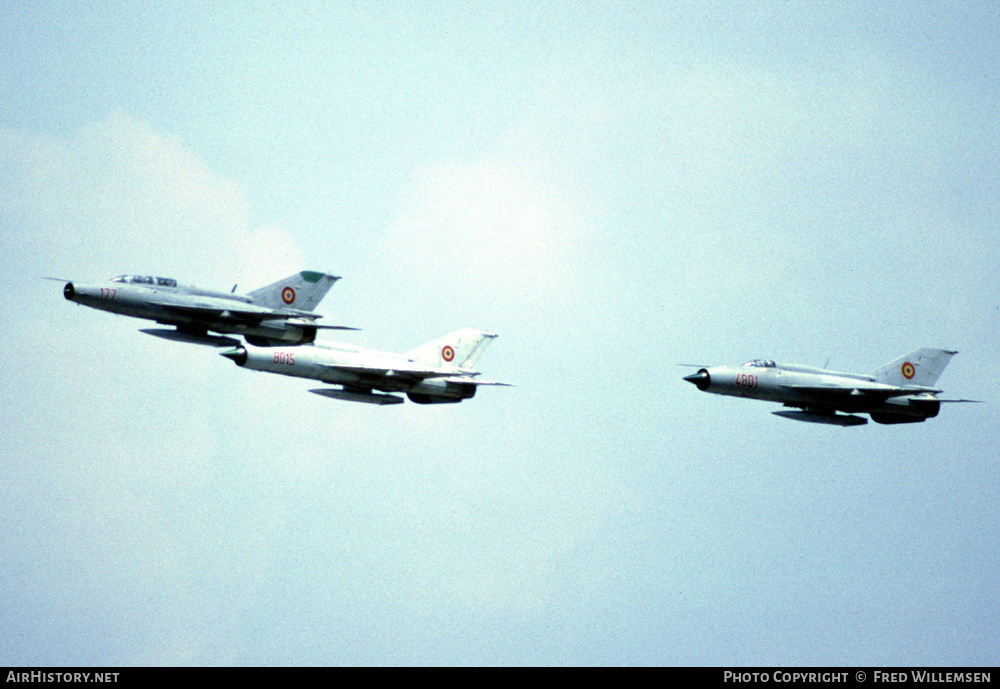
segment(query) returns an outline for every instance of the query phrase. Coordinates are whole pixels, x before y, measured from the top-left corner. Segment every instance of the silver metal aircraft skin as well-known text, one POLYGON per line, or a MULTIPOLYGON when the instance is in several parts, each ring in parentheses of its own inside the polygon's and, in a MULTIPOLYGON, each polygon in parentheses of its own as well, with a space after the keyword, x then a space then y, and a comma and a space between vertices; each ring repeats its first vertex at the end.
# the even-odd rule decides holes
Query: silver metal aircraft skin
POLYGON ((314 341, 318 329, 355 329, 338 326, 319 325, 315 321, 322 317, 312 311, 340 277, 312 271, 303 271, 246 294, 228 293, 179 284, 175 279, 143 275, 120 275, 103 284, 84 285, 67 282, 63 290, 66 300, 116 314, 152 320, 177 329, 145 329, 140 332, 172 340, 215 346, 234 346, 240 343, 239 339, 207 334, 211 332, 244 336, 248 341, 262 346, 307 344, 314 341))
POLYGON ((478 386, 512 384, 478 380, 479 372, 471 368, 497 335, 473 329, 462 329, 402 354, 377 351, 340 343, 324 345, 315 344, 298 347, 265 349, 248 344, 220 353, 240 366, 253 370, 318 380, 339 387, 314 389, 310 392, 329 398, 380 405, 401 404, 404 398, 393 393, 404 393, 411 401, 422 404, 455 403, 474 397, 478 386))
POLYGON ((936 396, 942 391, 933 386, 956 351, 922 348, 877 368, 867 375, 845 373, 801 365, 777 363, 769 360, 755 360, 738 367, 724 366, 704 368, 683 378, 703 391, 718 394, 777 402, 800 410, 772 412, 779 416, 800 421, 846 426, 866 425, 868 419, 854 414, 866 413, 876 422, 884 424, 916 423, 937 416, 942 402, 969 402, 973 400, 943 400, 936 396))

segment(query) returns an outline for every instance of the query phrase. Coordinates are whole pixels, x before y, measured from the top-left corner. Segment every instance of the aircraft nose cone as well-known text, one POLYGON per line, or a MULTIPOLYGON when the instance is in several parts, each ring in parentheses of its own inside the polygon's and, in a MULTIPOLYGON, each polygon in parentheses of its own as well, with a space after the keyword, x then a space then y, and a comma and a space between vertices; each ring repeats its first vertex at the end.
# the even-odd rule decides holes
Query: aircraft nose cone
POLYGON ((220 353, 222 356, 232 360, 239 366, 244 366, 247 361, 247 350, 241 346, 228 351, 220 353))
POLYGON ((691 383, 703 391, 707 389, 711 382, 711 378, 707 370, 701 368, 697 373, 684 377, 683 380, 691 383))
POLYGON ((63 292, 64 292, 64 297, 68 300, 72 301, 75 295, 75 290, 72 282, 70 282, 65 285, 63 292))

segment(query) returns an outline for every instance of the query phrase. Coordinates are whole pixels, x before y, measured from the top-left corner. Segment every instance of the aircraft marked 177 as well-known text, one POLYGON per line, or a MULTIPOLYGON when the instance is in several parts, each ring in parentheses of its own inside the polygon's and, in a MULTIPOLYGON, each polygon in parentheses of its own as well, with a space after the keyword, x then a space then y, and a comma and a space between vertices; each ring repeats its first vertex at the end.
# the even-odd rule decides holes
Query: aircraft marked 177
POLYGON ((422 404, 456 403, 474 396, 478 386, 511 384, 478 380, 479 373, 471 368, 496 335, 472 329, 462 329, 403 354, 387 353, 344 344, 307 345, 290 349, 263 349, 249 344, 221 353, 238 365, 253 370, 313 379, 341 387, 316 389, 310 391, 329 398, 380 405, 399 404, 405 400, 397 395, 384 393, 405 393, 411 401, 422 404))
POLYGON ((67 300, 112 313, 151 320, 177 329, 145 329, 141 332, 168 339, 215 346, 231 346, 239 344, 239 339, 207 334, 212 332, 244 336, 249 342, 263 346, 306 344, 314 341, 318 329, 355 330, 347 327, 319 325, 315 321, 323 316, 312 312, 339 277, 311 271, 304 271, 244 295, 222 292, 179 284, 175 279, 141 275, 120 275, 102 285, 79 285, 68 281, 64 288, 64 295, 67 300))
POLYGON ((844 373, 795 364, 783 364, 768 360, 755 360, 738 367, 725 366, 704 368, 683 378, 705 392, 783 403, 787 407, 796 407, 801 411, 776 411, 775 415, 801 421, 846 426, 864 425, 868 420, 855 414, 866 413, 876 422, 884 424, 916 423, 938 415, 942 402, 973 402, 973 400, 947 400, 936 397, 942 391, 933 386, 956 351, 922 348, 882 366, 867 375, 844 373))

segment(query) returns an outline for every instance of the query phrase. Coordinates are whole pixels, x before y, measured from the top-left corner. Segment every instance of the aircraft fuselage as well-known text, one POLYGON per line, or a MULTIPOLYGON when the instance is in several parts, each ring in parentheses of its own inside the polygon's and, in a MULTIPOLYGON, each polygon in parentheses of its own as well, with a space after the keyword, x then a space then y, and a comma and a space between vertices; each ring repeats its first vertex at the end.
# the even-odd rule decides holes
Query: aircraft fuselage
POLYGON ((510 384, 479 380, 477 371, 471 368, 496 334, 465 328, 401 354, 372 350, 346 344, 311 345, 268 349, 245 345, 220 354, 240 366, 253 370, 316 380, 341 387, 316 389, 310 391, 327 398, 381 405, 402 403, 403 397, 389 393, 405 393, 411 401, 421 404, 455 403, 474 396, 479 385, 504 386, 510 384))
POLYGON ((723 366, 704 368, 684 379, 703 391, 723 395, 768 401, 799 408, 804 412, 775 412, 780 415, 799 420, 840 425, 859 425, 865 422, 864 418, 835 416, 836 411, 850 414, 867 413, 875 420, 882 423, 919 422, 938 415, 941 402, 935 397, 936 389, 914 385, 905 389, 880 382, 873 376, 845 373, 806 366, 757 360, 741 366, 723 366))
POLYGON ((150 330, 145 332, 170 339, 197 341, 208 331, 245 336, 252 341, 297 344, 312 342, 316 337, 315 314, 294 309, 283 309, 279 312, 258 306, 251 297, 178 284, 175 280, 164 278, 124 276, 103 284, 95 285, 79 285, 69 281, 62 290, 67 300, 107 312, 154 321, 158 323, 177 327, 179 332, 150 330), (133 282, 141 278, 146 282, 133 282))

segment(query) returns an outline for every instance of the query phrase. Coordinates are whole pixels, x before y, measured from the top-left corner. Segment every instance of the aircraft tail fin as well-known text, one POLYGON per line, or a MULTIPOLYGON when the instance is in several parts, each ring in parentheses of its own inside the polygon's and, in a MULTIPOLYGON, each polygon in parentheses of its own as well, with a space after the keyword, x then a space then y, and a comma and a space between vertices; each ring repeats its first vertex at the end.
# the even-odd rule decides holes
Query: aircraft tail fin
POLYGON ((304 311, 312 311, 321 301, 339 277, 312 271, 303 271, 251 292, 247 295, 252 297, 255 304, 271 309, 292 308, 304 311))
POLYGON ((913 385, 929 387, 934 385, 951 359, 958 352, 947 350, 928 348, 923 348, 917 350, 875 369, 871 374, 877 382, 901 387, 913 385))
POLYGON ((407 352, 405 356, 413 361, 432 366, 455 366, 463 368, 471 368, 483 353, 496 334, 466 328, 459 330, 407 352))

